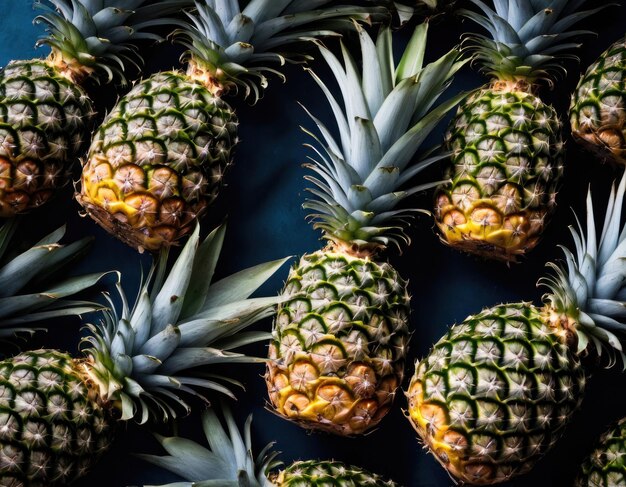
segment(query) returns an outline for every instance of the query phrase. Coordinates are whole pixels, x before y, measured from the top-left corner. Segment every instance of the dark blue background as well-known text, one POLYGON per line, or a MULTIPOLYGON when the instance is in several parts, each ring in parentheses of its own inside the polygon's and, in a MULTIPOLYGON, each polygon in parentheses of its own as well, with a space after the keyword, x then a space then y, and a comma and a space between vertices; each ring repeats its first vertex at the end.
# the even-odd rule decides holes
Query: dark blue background
MULTIPOLYGON (((330 112, 318 88, 300 66, 286 66, 287 84, 273 78, 265 97, 253 106, 238 98, 230 99, 240 118, 241 143, 218 203, 204 222, 205 230, 228 214, 227 239, 219 272, 223 275, 266 260, 313 251, 323 245, 319 233, 311 229, 300 206, 306 194, 301 165, 310 153, 302 144, 310 141, 298 126, 314 127, 295 101, 300 101, 322 119, 330 121, 330 112)), ((413 371, 414 358, 421 358, 450 325, 481 309, 499 302, 529 300, 540 302, 542 291, 534 285, 544 271, 544 262, 561 257, 556 244, 571 243, 567 227, 574 222, 570 207, 581 213, 586 190, 591 181, 599 208, 603 208, 612 178, 619 176, 616 169, 599 164, 568 139, 567 170, 557 212, 540 246, 518 265, 508 267, 454 252, 440 244, 428 217, 420 217, 410 231, 413 242, 400 257, 391 251, 388 257, 409 282, 413 297, 411 326, 414 331, 404 387, 413 371)), ((241 365, 228 372, 243 381, 246 387, 235 407, 240 420, 253 411, 253 435, 258 450, 269 441, 276 441, 282 460, 332 458, 362 466, 396 480, 407 487, 453 485, 444 470, 421 448, 411 427, 401 411, 407 403, 400 393, 393 409, 377 430, 361 438, 348 439, 319 434, 310 434, 265 410, 266 394, 262 367, 241 365)), ((531 473, 505 485, 545 487, 571 485, 578 467, 605 426, 626 414, 626 379, 617 367, 612 370, 595 369, 582 408, 555 449, 531 473)), ((52 228, 67 220, 69 239, 88 234, 96 237, 91 253, 71 272, 90 272, 115 268, 123 271, 124 286, 131 297, 137 288, 140 265, 149 265, 150 256, 141 256, 104 232, 88 219, 79 217, 79 208, 68 189, 54 204, 29 216, 33 229, 52 228)), ((116 486, 171 482, 179 479, 133 457, 130 452, 159 451, 147 429, 130 422, 123 426, 108 455, 77 486, 116 486)), ((34 13, 30 0, 2 0, 2 19, 0 23, 0 66, 8 61, 46 55, 49 49, 32 47, 43 29, 31 23, 34 13)), ((612 8, 586 21, 585 26, 599 31, 598 37, 586 37, 580 53, 583 67, 588 65, 612 42, 621 36, 626 22, 626 8, 612 8)), ((473 24, 451 19, 432 25, 428 57, 433 60, 457 42, 461 33, 475 28, 473 24)), ((79 322, 56 323, 49 333, 36 336, 33 346, 53 346, 76 353, 79 322)), ((564 116, 581 68, 570 62, 568 78, 558 81, 555 89, 541 92, 564 116)), ((178 67, 179 50, 169 45, 147 49, 147 71, 178 67)), ((457 76, 452 91, 472 89, 485 81, 468 66, 457 76)), ((200 439, 198 419, 195 414, 180 423, 180 432, 200 439)), ((96 90, 100 108, 110 107, 115 98, 113 86, 96 90)), ((278 292, 287 273, 286 267, 263 290, 268 294, 278 292)), ((414 204, 431 209, 431 194, 419 196, 414 204)), ((401 47, 410 35, 406 29, 396 35, 396 47, 401 47)), ((265 344, 249 347, 249 353, 266 354, 265 344)), ((329 79, 324 65, 314 62, 315 71, 329 79)), ((440 143, 444 127, 431 137, 432 144, 440 143)), ((440 177, 438 168, 425 176, 433 179, 440 177)), ((258 326, 269 329, 269 320, 258 326)))

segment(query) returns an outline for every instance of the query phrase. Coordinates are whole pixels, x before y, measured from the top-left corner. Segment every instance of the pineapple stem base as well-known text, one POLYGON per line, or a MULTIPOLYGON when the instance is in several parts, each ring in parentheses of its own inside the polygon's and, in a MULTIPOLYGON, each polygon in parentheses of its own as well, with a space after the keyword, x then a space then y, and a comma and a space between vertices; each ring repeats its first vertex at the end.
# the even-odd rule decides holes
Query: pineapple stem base
POLYGON ((482 257, 487 259, 510 263, 517 263, 519 255, 524 255, 528 249, 527 247, 523 248, 508 248, 479 239, 475 239, 464 235, 462 240, 449 241, 442 238, 443 243, 457 250, 482 257))
POLYGON ((164 247, 175 245, 175 239, 167 238, 169 236, 160 234, 149 228, 142 229, 138 229, 118 218, 113 214, 109 213, 105 208, 92 203, 84 198, 81 194, 77 194, 76 198, 86 211, 89 216, 107 231, 126 244, 136 249, 142 254, 146 249, 151 252, 156 251, 164 247))

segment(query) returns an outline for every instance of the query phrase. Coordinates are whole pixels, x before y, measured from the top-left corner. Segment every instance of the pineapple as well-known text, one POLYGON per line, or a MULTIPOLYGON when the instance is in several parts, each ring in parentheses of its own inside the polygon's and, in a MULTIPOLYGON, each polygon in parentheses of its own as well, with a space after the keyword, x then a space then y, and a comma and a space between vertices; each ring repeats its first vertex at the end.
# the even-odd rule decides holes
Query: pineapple
POLYGON ((291 270, 284 290, 285 302, 281 303, 274 325, 266 376, 270 400, 277 413, 309 429, 319 429, 342 435, 360 434, 375 426, 390 409, 396 388, 401 384, 409 337, 408 322, 410 307, 407 283, 389 263, 382 261, 379 255, 389 245, 401 246, 409 240, 405 232, 406 222, 418 209, 395 207, 404 199, 435 184, 410 185, 409 181, 419 172, 445 156, 434 156, 416 163, 412 160, 425 138, 461 97, 453 98, 432 108, 449 84, 454 73, 463 65, 457 48, 452 50, 436 61, 426 65, 422 63, 428 27, 426 22, 417 27, 398 65, 394 66, 390 28, 382 28, 375 43, 363 30, 359 29, 363 65, 360 74, 352 56, 343 48, 343 63, 322 45, 320 50, 338 82, 344 104, 343 109, 323 81, 312 73, 331 105, 339 130, 338 141, 318 119, 313 118, 324 138, 324 148, 308 168, 317 175, 306 178, 314 186, 308 190, 314 195, 303 206, 313 212, 314 228, 321 229, 328 244, 324 249, 303 256, 291 270))
POLYGON ((571 228, 576 252, 564 248, 566 265, 548 264, 555 274, 539 281, 548 288, 543 308, 528 302, 499 305, 468 317, 463 323, 453 326, 434 346, 428 355, 418 362, 408 390, 409 418, 421 438, 442 465, 459 481, 474 485, 486 485, 502 482, 528 471, 557 441, 582 400, 586 384, 586 372, 579 357, 584 354, 607 351, 613 364, 616 358, 626 359, 617 334, 623 334, 626 281, 625 260, 626 224, 619 228, 626 183, 626 175, 611 193, 602 232, 598 242, 590 191, 587 198, 587 230, 571 228))
POLYGON ((610 46, 588 70, 582 77, 572 97, 570 112, 570 118, 572 133, 576 141, 580 143, 597 154, 604 160, 611 160, 621 164, 626 164, 626 90, 624 81, 626 77, 626 39, 622 38, 610 46))
POLYGON ((315 1, 311 5, 298 0, 252 0, 241 10, 238 0, 196 2, 197 11, 189 16, 188 24, 176 32, 179 41, 186 46, 187 70, 157 73, 139 83, 114 107, 96 133, 84 164, 78 200, 96 222, 119 239, 140 251, 154 251, 174 243, 193 228, 194 222, 214 200, 221 185, 224 173, 231 162, 233 148, 237 142, 237 116, 222 96, 229 92, 240 90, 256 101, 268 82, 265 73, 277 71, 265 64, 283 64, 286 58, 276 51, 284 46, 303 39, 333 34, 333 30, 352 26, 351 18, 366 20, 382 17, 385 9, 354 7, 324 7, 330 0, 315 1))
POLYGON ((493 0, 495 11, 480 0, 470 0, 482 10, 483 14, 461 9, 461 14, 488 30, 491 38, 478 34, 470 34, 468 38, 474 61, 493 78, 489 84, 470 94, 461 104, 446 133, 446 145, 452 156, 445 176, 451 180, 437 188, 435 198, 435 218, 443 242, 455 248, 489 258, 512 262, 536 246, 556 203, 556 194, 563 172, 564 145, 561 134, 561 123, 554 108, 546 104, 535 94, 540 80, 554 83, 554 75, 565 71, 560 65, 562 59, 572 57, 566 52, 575 45, 571 43, 572 37, 585 32, 567 30, 574 24, 597 10, 577 11, 585 0, 539 0, 530 2, 493 0))
POLYGON ((40 2, 36 5, 46 10, 35 20, 45 24, 48 32, 38 43, 50 45, 51 52, 48 58, 12 61, 0 71, 0 217, 6 218, 28 211, 45 203, 71 180, 71 170, 85 147, 95 115, 93 105, 82 85, 86 79, 94 77, 101 82, 108 82, 114 79, 125 80, 123 66, 137 63, 137 55, 132 43, 137 39, 157 37, 145 30, 168 22, 163 16, 191 3, 191 0, 167 0, 143 6, 147 0, 50 0, 51 8, 40 2))
POLYGON ((65 233, 64 226, 45 236, 32 246, 24 250, 22 235, 18 237, 19 229, 24 227, 20 217, 14 217, 4 223, 0 229, 0 340, 5 340, 18 332, 33 333, 39 328, 33 328, 31 324, 40 322, 46 319, 86 313, 101 308, 97 303, 64 299, 97 284, 106 273, 98 273, 80 276, 61 278, 56 274, 85 253, 92 239, 86 237, 70 244, 59 244, 65 233))
POLYGON ((230 351, 245 344, 267 339, 268 333, 241 331, 256 321, 272 314, 276 297, 247 298, 283 264, 284 260, 262 264, 229 276, 215 283, 211 281, 224 237, 224 227, 219 227, 200 244, 197 228, 166 276, 166 252, 149 274, 131 310, 120 288, 121 316, 116 313, 112 300, 100 324, 87 326, 89 334, 84 339, 84 356, 78 359, 57 350, 28 351, 0 362, 0 462, 0 486, 42 486, 65 485, 84 475, 110 445, 118 422, 134 419, 142 423, 157 417, 166 419, 176 416, 178 410, 189 411, 189 405, 180 393, 201 397, 199 390, 211 390, 233 395, 224 383, 232 380, 205 370, 211 364, 230 364, 246 362, 263 362, 260 358, 249 357, 230 351))
POLYGON ((575 487, 626 487, 626 465, 625 461, 626 453, 626 418, 622 420, 601 437, 599 444, 591 455, 584 462, 580 473, 576 482, 575 487))
POLYGON ((393 481, 385 481, 377 475, 365 471, 360 468, 346 465, 337 461, 297 461, 278 472, 270 472, 281 464, 276 458, 277 452, 271 451, 272 444, 267 445, 255 459, 252 452, 251 431, 252 416, 245 423, 243 438, 229 409, 223 407, 223 414, 228 428, 223 427, 216 413, 211 408, 204 411, 202 418, 203 429, 210 449, 204 447, 193 441, 178 437, 156 437, 169 455, 165 456, 141 454, 139 457, 160 467, 171 471, 190 482, 169 484, 160 487, 189 487, 200 485, 265 487, 314 487, 318 486, 355 487, 367 486, 376 487, 396 487, 393 481))

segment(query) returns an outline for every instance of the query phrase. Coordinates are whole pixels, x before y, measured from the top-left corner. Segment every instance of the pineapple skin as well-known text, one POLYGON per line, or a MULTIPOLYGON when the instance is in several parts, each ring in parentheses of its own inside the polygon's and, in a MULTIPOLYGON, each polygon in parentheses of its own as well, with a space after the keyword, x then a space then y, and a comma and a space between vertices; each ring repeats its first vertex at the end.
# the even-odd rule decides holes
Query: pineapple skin
POLYGON ((510 83, 500 87, 496 84, 491 87, 482 89, 469 96, 460 106, 446 134, 446 147, 452 154, 446 176, 452 183, 440 185, 435 194, 435 217, 443 242, 460 250, 504 261, 513 261, 536 246, 549 217, 556 206, 556 192, 563 173, 563 142, 561 138, 561 124, 555 110, 528 91, 512 90, 510 83))
POLYGON ((29 211, 46 203, 57 191, 71 180, 72 165, 77 162, 86 144, 94 116, 93 105, 82 88, 62 75, 50 64, 44 60, 35 59, 23 61, 13 61, 0 71, 0 217, 7 218, 29 211))
POLYGON ((585 460, 582 466, 582 470, 576 482, 575 487, 626 487, 626 419, 622 419, 615 426, 602 436, 599 443, 592 454, 585 460))
POLYGON ((462 323, 453 327, 417 365, 408 390, 408 417, 419 435, 440 463, 457 479, 472 485, 490 485, 508 480, 512 477, 527 472, 558 440, 574 412, 579 408, 585 388, 585 373, 575 353, 552 326, 549 312, 526 303, 500 305, 469 317, 462 323))
POLYGON ((577 87, 572 96, 570 111, 570 121, 573 135, 575 140, 596 154, 604 160, 609 160, 626 165, 626 38, 623 38, 613 44, 592 64, 581 78, 577 87))
POLYGON ((358 467, 346 465, 340 462, 332 461, 320 461, 310 460, 295 462, 279 473, 275 479, 271 479, 273 485, 280 487, 315 487, 319 486, 356 487, 366 486, 377 487, 398 487, 393 481, 386 481, 379 476, 366 471, 358 467))
POLYGON ((94 391, 85 383, 83 365, 67 354, 51 350, 37 350, 22 353, 12 358, 0 362, 0 485, 15 487, 43 487, 57 485, 67 485, 85 474, 108 448, 112 441, 115 423, 109 409, 98 400, 94 391))
POLYGON ((290 299, 279 306, 270 342, 266 378, 270 400, 277 413, 308 429, 317 429, 341 435, 356 435, 376 426, 390 409, 397 388, 402 382, 409 335, 407 323, 410 310, 407 284, 390 265, 335 252, 318 251, 302 257, 298 265, 292 269, 283 292, 290 299))
POLYGON ((179 72, 165 72, 156 74, 134 86, 132 90, 118 102, 96 133, 83 168, 81 190, 76 198, 97 223, 128 245, 141 250, 158 251, 161 247, 171 245, 191 231, 196 219, 203 214, 216 197, 221 186, 223 174, 231 160, 231 150, 237 142, 237 119, 231 107, 225 102, 212 94, 200 83, 179 72))

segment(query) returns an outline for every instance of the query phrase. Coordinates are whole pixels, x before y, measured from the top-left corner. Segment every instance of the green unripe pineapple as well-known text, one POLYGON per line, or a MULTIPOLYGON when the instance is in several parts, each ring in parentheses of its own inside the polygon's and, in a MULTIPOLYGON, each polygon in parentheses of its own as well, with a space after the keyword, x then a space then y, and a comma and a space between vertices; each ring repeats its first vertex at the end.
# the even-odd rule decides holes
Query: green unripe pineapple
POLYGON ((53 485, 66 485, 86 474, 90 468, 109 447, 114 435, 115 422, 111 406, 98 399, 97 392, 91 390, 84 366, 67 354, 51 350, 38 350, 22 353, 0 363, 0 444, 2 448, 0 455, 0 485, 42 487, 53 485))
POLYGON ((363 486, 380 487, 393 487, 397 485, 391 481, 386 481, 377 475, 366 471, 358 467, 348 465, 335 461, 323 461, 310 460, 293 462, 271 480, 270 486, 283 487, 323 487, 331 484, 340 487, 359 487, 363 486))

